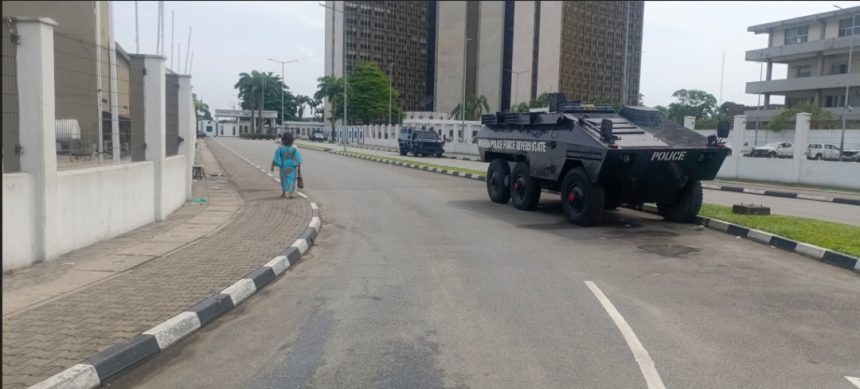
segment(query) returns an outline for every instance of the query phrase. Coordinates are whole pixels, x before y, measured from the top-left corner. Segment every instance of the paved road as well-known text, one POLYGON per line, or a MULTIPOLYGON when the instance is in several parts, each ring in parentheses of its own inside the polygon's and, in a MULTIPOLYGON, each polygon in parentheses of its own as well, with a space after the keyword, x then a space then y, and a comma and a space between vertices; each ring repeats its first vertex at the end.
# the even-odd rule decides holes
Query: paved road
MULTIPOLYGON (((704 190, 704 199, 706 203, 729 206, 740 203, 750 203, 761 204, 771 207, 772 213, 783 215, 804 217, 860 226, 860 207, 852 205, 828 203, 799 199, 789 199, 743 193, 739 193, 710 190, 704 190)), ((349 150, 368 154, 392 157, 416 161, 483 171, 487 170, 487 163, 481 162, 429 157, 400 156, 397 152, 382 151, 359 148, 348 148, 349 150)))
MULTIPOLYGON (((857 308, 860 275, 805 258, 688 225, 666 223, 646 214, 622 209, 602 227, 580 228, 566 223, 558 211, 558 203, 547 197, 536 212, 524 212, 488 201, 482 183, 306 150, 304 171, 308 194, 321 205, 326 225, 308 260, 217 323, 126 376, 111 386, 149 388, 304 388, 370 387, 391 388, 660 388, 659 381, 669 388, 853 388, 845 376, 860 376, 860 312, 857 308), (643 353, 634 360, 632 334, 655 365, 650 368, 643 353)), ((223 143, 260 164, 267 164, 272 144, 225 139, 223 143)))

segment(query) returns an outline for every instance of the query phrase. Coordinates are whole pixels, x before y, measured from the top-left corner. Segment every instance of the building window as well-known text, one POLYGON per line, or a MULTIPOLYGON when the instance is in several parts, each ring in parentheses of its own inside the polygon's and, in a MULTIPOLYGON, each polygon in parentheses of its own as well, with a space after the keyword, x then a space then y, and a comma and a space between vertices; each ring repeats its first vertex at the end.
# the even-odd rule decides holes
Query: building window
POLYGON ((846 18, 839 21, 839 35, 840 37, 853 35, 857 34, 860 29, 860 23, 856 24, 852 26, 853 18, 846 18))
POLYGON ((796 79, 797 78, 811 77, 812 73, 811 68, 811 66, 800 66, 795 68, 796 79))
POLYGON ((791 28, 785 30, 785 45, 797 44, 807 42, 808 36, 808 26, 801 27, 791 28))
POLYGON ((831 65, 831 74, 843 74, 847 73, 847 64, 835 64, 831 65))

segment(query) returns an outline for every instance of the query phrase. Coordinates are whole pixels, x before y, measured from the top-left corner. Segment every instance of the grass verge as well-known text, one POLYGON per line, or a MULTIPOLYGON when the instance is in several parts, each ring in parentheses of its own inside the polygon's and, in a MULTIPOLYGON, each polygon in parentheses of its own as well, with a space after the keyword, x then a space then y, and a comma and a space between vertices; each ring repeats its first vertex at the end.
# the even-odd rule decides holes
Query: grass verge
POLYGON ((708 204, 703 204, 699 214, 701 216, 717 219, 747 227, 756 229, 847 254, 860 257, 860 227, 856 226, 799 217, 776 215, 761 216, 741 215, 732 213, 731 207, 708 204))
MULTIPOLYGON (((461 172, 465 174, 470 174, 478 176, 483 176, 487 173, 484 171, 462 168, 410 160, 364 153, 352 151, 347 151, 346 155, 357 157, 371 158, 394 163, 409 164, 421 167, 426 167, 430 169, 434 168, 440 170, 445 170, 449 172, 461 172)), ((304 148, 320 151, 328 151, 333 149, 331 148, 323 148, 316 146, 303 143, 299 144, 304 148)))

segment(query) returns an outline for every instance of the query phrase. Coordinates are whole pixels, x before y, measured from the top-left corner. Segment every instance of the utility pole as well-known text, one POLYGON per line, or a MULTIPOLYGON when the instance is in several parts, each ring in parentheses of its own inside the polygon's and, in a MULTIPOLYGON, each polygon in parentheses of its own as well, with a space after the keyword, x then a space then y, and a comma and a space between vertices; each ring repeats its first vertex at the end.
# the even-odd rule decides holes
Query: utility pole
MULTIPOLYGON (((526 73, 530 73, 530 70, 524 70, 515 72, 510 69, 503 69, 508 72, 509 72, 515 76, 514 89, 514 98, 516 98, 518 93, 518 80, 519 74, 526 73)), ((513 109, 514 103, 512 97, 511 102, 511 108, 509 109, 513 109)))
POLYGON ((626 16, 625 25, 625 32, 624 53, 622 75, 622 91, 623 95, 621 99, 622 105, 627 105, 629 96, 628 89, 628 81, 627 77, 628 73, 628 57, 629 35, 630 15, 631 1, 625 1, 626 16))
MULTIPOLYGON (((345 127, 348 125, 348 79, 346 59, 347 59, 346 52, 347 49, 345 40, 346 34, 345 35, 346 25, 345 14, 344 10, 339 10, 332 6, 328 6, 322 3, 319 3, 320 6, 342 14, 343 15, 344 25, 342 29, 342 42, 343 50, 342 48, 343 62, 342 64, 343 68, 344 90, 344 118, 343 122, 345 127)), ((343 149, 346 152, 346 129, 344 128, 341 134, 343 149)), ((344 1, 344 7, 346 4, 344 1)), ((332 48, 334 52, 334 46, 332 48)))
MULTIPOLYGON (((850 15, 852 20, 851 29, 851 43, 849 47, 848 61, 847 66, 845 88, 845 95, 842 120, 842 128, 840 140, 839 160, 843 162, 844 157, 843 153, 847 120, 847 116, 851 109, 849 105, 849 92, 851 77, 851 67, 854 43, 857 33, 856 14, 850 15)), ((837 5, 833 6, 848 15, 847 11, 837 5)))
MULTIPOLYGON (((462 99, 460 107, 462 132, 465 138, 465 109, 466 87, 467 58, 467 52, 468 42, 472 39, 465 37, 464 40, 464 47, 463 68, 463 72, 461 81, 462 87, 462 99)), ((464 36, 466 34, 464 26, 464 36)))
POLYGON ((140 53, 139 38, 139 29, 138 8, 138 1, 135 1, 135 37, 136 49, 136 53, 140 53))
MULTIPOLYGON (((171 19, 172 17, 171 26, 171 50, 174 46, 175 30, 175 11, 171 9, 171 19)), ((175 69, 174 66, 174 56, 170 54, 171 60, 171 64, 170 66, 171 70, 175 69)))
POLYGON ((720 80, 719 99, 719 104, 723 104, 723 94, 724 76, 725 54, 723 51, 722 55, 721 76, 720 80))
MULTIPOLYGON (((299 61, 296 59, 294 60, 282 61, 270 58, 267 60, 281 64, 281 68, 282 82, 285 86, 284 65, 288 63, 293 63, 299 61)), ((284 89, 282 86, 281 90, 282 94, 281 99, 281 124, 285 130, 284 122, 285 118, 284 103, 284 89)))
POLYGON ((389 112, 388 119, 389 117, 388 123, 390 127, 392 124, 392 105, 393 83, 393 65, 395 65, 395 63, 390 63, 389 66, 389 112))

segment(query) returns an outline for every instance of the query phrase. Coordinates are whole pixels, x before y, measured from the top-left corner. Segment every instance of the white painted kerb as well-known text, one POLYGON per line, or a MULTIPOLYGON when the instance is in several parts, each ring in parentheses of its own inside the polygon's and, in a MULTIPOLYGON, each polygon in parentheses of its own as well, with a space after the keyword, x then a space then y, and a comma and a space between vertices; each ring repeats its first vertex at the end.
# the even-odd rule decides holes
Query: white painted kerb
POLYGON ((197 314, 193 312, 183 312, 175 316, 145 332, 143 334, 151 335, 155 336, 160 349, 163 350, 185 337, 200 327, 201 325, 197 314))
POLYGON ((98 374, 94 366, 87 364, 78 364, 28 388, 30 389, 67 389, 95 388, 100 385, 98 374))

